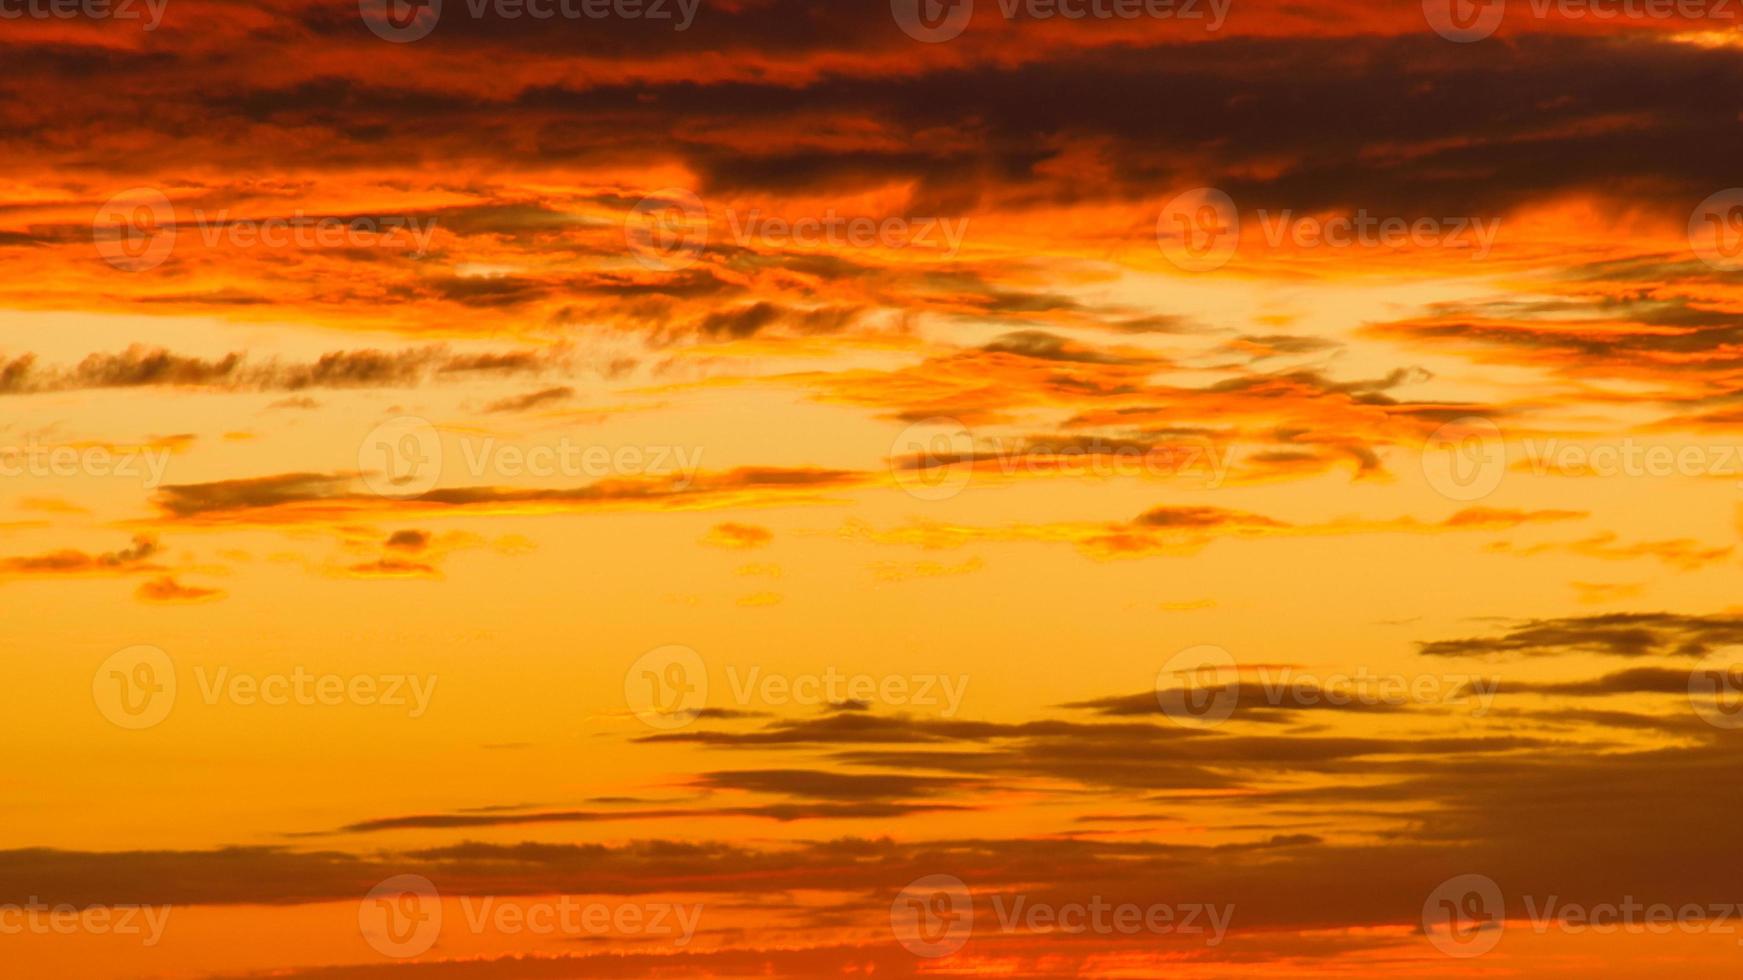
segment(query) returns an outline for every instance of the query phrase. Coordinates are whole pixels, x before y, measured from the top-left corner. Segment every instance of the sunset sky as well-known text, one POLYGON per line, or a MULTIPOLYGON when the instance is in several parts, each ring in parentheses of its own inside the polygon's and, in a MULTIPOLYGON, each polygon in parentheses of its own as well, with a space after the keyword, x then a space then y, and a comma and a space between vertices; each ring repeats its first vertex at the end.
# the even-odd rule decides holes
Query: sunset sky
POLYGON ((8 674, 0 699, 14 751, 0 778, 0 976, 334 980, 700 976, 1733 976, 1743 958, 1743 867, 1733 845, 1743 761, 1743 3, 1721 0, 1330 0, 360 0, 1 0, 0 567, 8 674))

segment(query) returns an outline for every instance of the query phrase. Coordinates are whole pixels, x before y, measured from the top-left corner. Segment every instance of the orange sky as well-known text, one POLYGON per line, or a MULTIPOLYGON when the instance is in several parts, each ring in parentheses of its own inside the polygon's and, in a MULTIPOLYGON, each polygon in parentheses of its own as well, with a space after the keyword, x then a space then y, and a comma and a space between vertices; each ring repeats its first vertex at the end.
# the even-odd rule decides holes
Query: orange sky
POLYGON ((0 263, 0 568, 11 674, 0 695, 18 750, 1 779, 0 958, 23 976, 234 978, 793 976, 1727 975, 1743 954, 1743 893, 1729 855, 1743 638, 1737 537, 1743 526, 1743 194, 1738 13, 1722 3, 1281 4, 1270 0, 892 0, 445 0, 440 4, 161 0, 0 5, 6 59, 0 263))

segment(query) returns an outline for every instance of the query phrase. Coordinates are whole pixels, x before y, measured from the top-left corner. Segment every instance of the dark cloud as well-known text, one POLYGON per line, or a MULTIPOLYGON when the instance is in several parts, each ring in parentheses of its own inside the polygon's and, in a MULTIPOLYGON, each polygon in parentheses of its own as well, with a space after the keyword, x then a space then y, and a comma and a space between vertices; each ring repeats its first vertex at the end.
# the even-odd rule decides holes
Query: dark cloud
POLYGON ((519 412, 571 399, 576 391, 570 386, 558 386, 543 389, 523 395, 501 399, 486 405, 484 411, 493 413, 519 412))
MULTIPOLYGON (((133 345, 117 354, 91 354, 69 369, 40 368, 34 355, 20 355, 0 365, 0 393, 19 394, 105 388, 165 387, 223 390, 291 391, 375 387, 414 387, 433 376, 453 376, 471 373, 539 374, 561 365, 562 352, 455 355, 443 347, 434 346, 389 352, 371 349, 329 352, 308 363, 288 363, 270 359, 251 364, 241 352, 210 360, 176 354, 161 348, 133 345)), ((272 407, 313 407, 313 401, 293 398, 274 402, 272 407)))
POLYGON ((1424 655, 1447 657, 1515 656, 1557 656, 1575 654, 1595 654, 1629 657, 1656 655, 1701 656, 1716 647, 1743 642, 1743 617, 1728 615, 1701 616, 1669 613, 1617 613, 1588 616, 1525 621, 1498 635, 1418 643, 1424 655))

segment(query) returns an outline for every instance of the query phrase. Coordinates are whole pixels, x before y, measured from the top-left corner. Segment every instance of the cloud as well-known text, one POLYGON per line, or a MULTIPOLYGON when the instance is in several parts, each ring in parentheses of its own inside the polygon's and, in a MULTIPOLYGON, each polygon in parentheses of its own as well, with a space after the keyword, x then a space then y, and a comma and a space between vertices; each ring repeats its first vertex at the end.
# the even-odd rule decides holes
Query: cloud
POLYGON ((1584 654, 1631 657, 1657 655, 1700 656, 1717 647, 1743 642, 1743 617, 1727 614, 1701 616, 1662 612, 1658 613, 1622 613, 1523 621, 1499 635, 1418 643, 1421 654, 1429 656, 1458 657, 1524 656, 1539 657, 1584 654))
POLYGON ((18 577, 101 575, 129 574, 165 570, 151 560, 162 551, 155 538, 144 535, 134 537, 129 547, 110 552, 90 553, 73 549, 66 549, 35 555, 0 558, 0 574, 18 577))
POLYGON ((409 552, 419 552, 428 548, 431 541, 431 533, 427 531, 414 529, 405 529, 392 533, 384 543, 385 549, 409 552))
POLYGON ((172 576, 163 575, 141 583, 134 594, 142 601, 156 603, 198 603, 222 599, 226 594, 223 590, 184 585, 178 582, 172 576))
POLYGON ((285 524, 339 522, 374 514, 407 516, 460 511, 533 514, 628 508, 677 509, 815 502, 823 491, 851 489, 873 483, 870 475, 843 470, 803 467, 742 467, 731 470, 699 473, 692 478, 675 475, 610 479, 575 487, 548 489, 489 486, 438 487, 414 497, 392 498, 370 493, 355 476, 343 474, 293 473, 204 483, 162 486, 152 500, 165 517, 181 522, 285 524))
POLYGON ((1294 524, 1254 513, 1214 507, 1171 505, 1153 508, 1128 521, 1016 524, 992 527, 919 521, 880 531, 859 520, 848 521, 837 533, 844 538, 931 548, 954 548, 982 542, 1048 542, 1073 544, 1083 555, 1099 560, 1192 555, 1221 538, 1303 537, 1372 534, 1431 534, 1506 530, 1528 525, 1572 521, 1587 516, 1582 512, 1563 510, 1526 510, 1471 507, 1436 522, 1408 516, 1374 520, 1339 518, 1315 524, 1294 524))
POLYGON ((733 550, 748 550, 766 546, 773 538, 772 532, 765 527, 735 522, 723 522, 712 527, 702 539, 702 543, 715 547, 733 550))
MULTIPOLYGON (((328 352, 311 362, 287 363, 271 359, 251 364, 243 353, 233 353, 211 360, 177 354, 162 348, 135 344, 118 353, 89 355, 70 368, 38 368, 36 355, 24 354, 0 364, 0 395, 103 389, 163 387, 221 391, 299 391, 312 389, 413 388, 433 378, 449 379, 471 375, 522 375, 542 373, 563 365, 563 352, 474 354, 456 354, 439 345, 391 351, 368 349, 328 352)), ((306 397, 274 401, 273 407, 313 408, 314 402, 306 397)))
POLYGON ((493 413, 510 412, 519 412, 546 405, 567 400, 574 396, 575 390, 567 385, 543 389, 520 396, 507 398, 492 402, 485 407, 484 411, 493 413))

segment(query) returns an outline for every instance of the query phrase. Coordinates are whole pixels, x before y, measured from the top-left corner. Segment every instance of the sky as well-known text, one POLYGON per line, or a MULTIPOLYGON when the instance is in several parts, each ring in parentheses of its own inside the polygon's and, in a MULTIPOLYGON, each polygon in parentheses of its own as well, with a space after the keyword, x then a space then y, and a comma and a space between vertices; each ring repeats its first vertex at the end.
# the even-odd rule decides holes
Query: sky
POLYGON ((1263 0, 1 0, 0 572, 11 762, 0 775, 0 961, 22 976, 332 980, 602 977, 1702 976, 1733 973, 1743 953, 1743 889, 1733 846, 1743 708, 1743 175, 1743 8, 1730 0, 1331 0, 1314 6, 1263 0))

